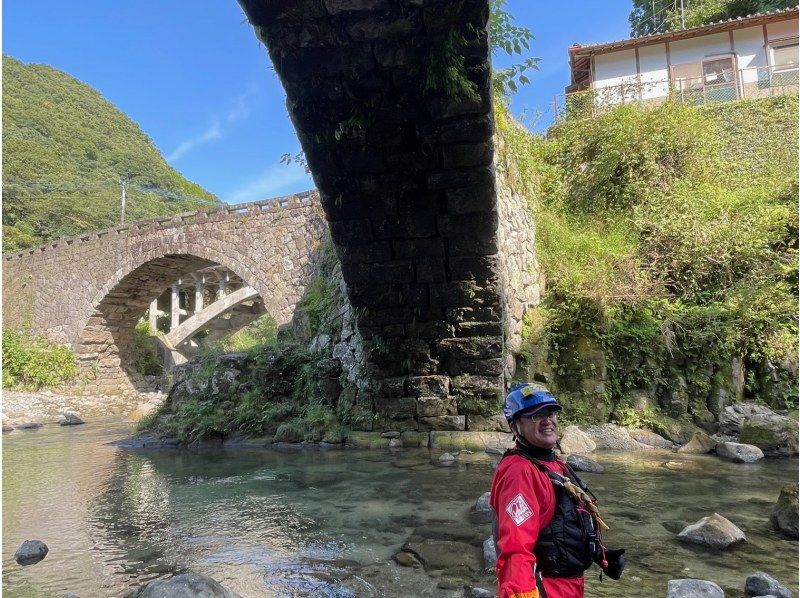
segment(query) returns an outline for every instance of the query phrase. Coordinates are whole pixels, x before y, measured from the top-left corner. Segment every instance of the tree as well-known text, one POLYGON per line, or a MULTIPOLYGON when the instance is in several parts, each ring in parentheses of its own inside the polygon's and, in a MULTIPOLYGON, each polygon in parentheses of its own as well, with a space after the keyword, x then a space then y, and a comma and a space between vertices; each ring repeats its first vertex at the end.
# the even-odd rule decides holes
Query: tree
POLYGON ((648 35, 681 29, 684 25, 688 28, 724 20, 751 15, 756 13, 789 8, 796 5, 796 0, 683 0, 684 13, 682 22, 680 0, 632 0, 633 8, 629 17, 632 36, 648 35))

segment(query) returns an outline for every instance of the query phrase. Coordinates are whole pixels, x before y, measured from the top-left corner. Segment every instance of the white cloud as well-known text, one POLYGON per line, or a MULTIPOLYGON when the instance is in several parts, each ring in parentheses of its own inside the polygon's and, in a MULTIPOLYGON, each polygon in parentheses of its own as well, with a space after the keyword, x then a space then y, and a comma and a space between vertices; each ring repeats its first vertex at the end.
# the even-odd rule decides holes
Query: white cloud
POLYGON ((283 194, 313 188, 313 182, 300 164, 273 164, 255 179, 230 193, 227 199, 228 203, 236 204, 272 198, 283 194), (297 189, 299 182, 307 181, 306 187, 302 189, 297 189))
POLYGON ((218 122, 214 122, 205 132, 193 138, 182 142, 166 159, 168 163, 177 160, 196 147, 215 139, 222 137, 222 130, 218 122))
POLYGON ((258 87, 255 82, 251 81, 247 86, 244 92, 234 99, 233 105, 221 123, 216 117, 211 126, 198 136, 182 142, 166 158, 167 162, 172 162, 179 159, 197 147, 214 140, 221 138, 224 134, 224 126, 245 118, 250 115, 250 109, 254 99, 258 92, 258 87))

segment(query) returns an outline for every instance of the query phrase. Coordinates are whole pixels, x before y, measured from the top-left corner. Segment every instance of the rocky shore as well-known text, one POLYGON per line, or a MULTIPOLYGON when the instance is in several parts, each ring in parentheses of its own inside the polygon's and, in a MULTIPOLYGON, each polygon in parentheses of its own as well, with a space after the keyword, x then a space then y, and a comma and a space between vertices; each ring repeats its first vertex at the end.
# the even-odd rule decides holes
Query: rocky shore
POLYGON ((50 391, 34 392, 13 391, 4 389, 2 393, 2 416, 4 431, 26 425, 33 428, 37 424, 60 423, 58 419, 68 412, 78 414, 84 420, 116 416, 136 421, 159 406, 166 396, 161 393, 133 393, 122 395, 91 395, 83 396, 62 394, 50 391))

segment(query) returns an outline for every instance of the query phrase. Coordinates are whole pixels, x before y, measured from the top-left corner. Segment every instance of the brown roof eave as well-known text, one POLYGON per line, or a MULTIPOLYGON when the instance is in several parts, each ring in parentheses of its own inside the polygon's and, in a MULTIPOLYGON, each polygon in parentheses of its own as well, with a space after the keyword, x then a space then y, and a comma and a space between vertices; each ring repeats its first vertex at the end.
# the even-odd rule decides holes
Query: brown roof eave
POLYGON ((791 9, 775 13, 737 19, 701 26, 685 30, 681 30, 606 43, 583 46, 575 44, 568 48, 568 52, 571 59, 627 49, 672 41, 682 40, 709 34, 762 25, 767 23, 798 18, 798 9, 791 9))

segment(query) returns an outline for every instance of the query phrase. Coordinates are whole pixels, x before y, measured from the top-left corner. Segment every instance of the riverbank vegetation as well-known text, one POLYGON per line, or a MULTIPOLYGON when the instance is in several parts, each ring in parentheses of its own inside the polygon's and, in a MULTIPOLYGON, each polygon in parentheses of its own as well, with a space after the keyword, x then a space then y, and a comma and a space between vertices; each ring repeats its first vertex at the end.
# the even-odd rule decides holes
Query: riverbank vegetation
POLYGON ((574 398, 573 410, 584 420, 611 419, 630 424, 651 424, 662 412, 701 423, 713 420, 722 403, 737 399, 736 376, 744 371, 744 396, 781 408, 797 405, 797 149, 797 98, 783 97, 690 107, 670 102, 652 109, 626 104, 592 119, 562 121, 551 128, 546 138, 532 135, 515 123, 501 105, 497 111, 502 155, 518 167, 521 187, 528 197, 537 227, 537 252, 548 283, 542 306, 528 314, 525 338, 526 373, 551 377, 557 388, 574 398))
POLYGON ((5 328, 2 335, 2 387, 12 389, 35 390, 54 387, 74 379, 77 373, 74 355, 68 347, 47 342, 40 338, 36 338, 5 328))

